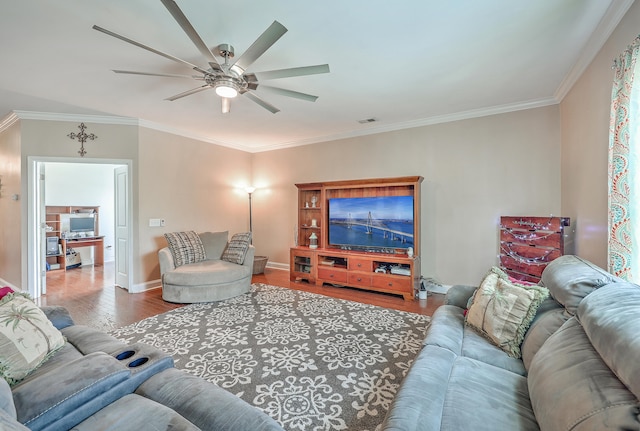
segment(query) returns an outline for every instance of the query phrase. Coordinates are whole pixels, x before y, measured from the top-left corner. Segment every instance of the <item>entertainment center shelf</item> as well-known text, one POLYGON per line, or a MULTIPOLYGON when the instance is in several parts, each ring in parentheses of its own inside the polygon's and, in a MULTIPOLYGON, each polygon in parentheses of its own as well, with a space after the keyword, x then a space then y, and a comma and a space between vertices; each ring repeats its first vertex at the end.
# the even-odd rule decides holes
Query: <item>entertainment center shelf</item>
POLYGON ((336 286, 346 286, 401 295, 407 300, 414 298, 419 286, 420 278, 420 188, 423 177, 408 177, 298 184, 298 221, 296 246, 290 249, 290 281, 303 280, 321 286, 326 283, 336 286), (403 214, 402 220, 391 218, 378 218, 376 216, 393 208, 384 208, 397 202, 410 203, 412 207, 402 211, 410 211, 409 215, 403 214), (336 208, 343 204, 364 204, 346 218, 338 218, 336 208), (343 242, 336 240, 339 230, 352 229, 348 231, 348 238, 356 238, 358 233, 366 235, 360 243, 353 239, 343 242), (401 228, 402 224, 411 227, 411 231, 401 228), (378 205, 370 208, 365 205, 378 205))

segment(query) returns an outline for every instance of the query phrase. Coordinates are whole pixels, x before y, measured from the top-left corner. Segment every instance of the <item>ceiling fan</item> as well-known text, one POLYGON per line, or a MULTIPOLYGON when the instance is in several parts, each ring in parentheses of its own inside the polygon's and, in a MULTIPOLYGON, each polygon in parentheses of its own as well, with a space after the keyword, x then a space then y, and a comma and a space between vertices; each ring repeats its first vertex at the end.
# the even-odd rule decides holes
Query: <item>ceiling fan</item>
POLYGON ((230 112, 230 100, 240 94, 275 114, 280 110, 264 100, 254 92, 258 87, 282 95, 312 102, 317 100, 317 96, 276 87, 261 85, 258 81, 325 73, 329 72, 329 64, 282 69, 250 73, 245 71, 288 30, 276 20, 260 35, 250 47, 231 64, 230 61, 235 55, 233 46, 226 44, 221 44, 214 48, 215 53, 206 45, 174 0, 160 0, 205 58, 209 67, 203 68, 98 26, 94 24, 93 29, 187 66, 201 75, 186 75, 118 70, 113 70, 115 73, 193 79, 205 82, 200 86, 164 99, 172 101, 209 89, 214 89, 222 101, 222 113, 230 112), (221 65, 214 54, 220 56, 224 61, 221 65))

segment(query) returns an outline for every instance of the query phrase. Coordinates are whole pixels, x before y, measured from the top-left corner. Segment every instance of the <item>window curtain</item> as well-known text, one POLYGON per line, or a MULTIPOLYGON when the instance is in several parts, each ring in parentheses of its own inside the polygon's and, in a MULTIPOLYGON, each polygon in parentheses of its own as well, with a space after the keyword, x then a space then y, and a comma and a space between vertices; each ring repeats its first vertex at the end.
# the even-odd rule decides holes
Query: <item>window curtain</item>
POLYGON ((609 230, 608 247, 608 270, 617 276, 630 281, 640 282, 640 141, 638 136, 640 131, 639 101, 640 97, 640 76, 638 76, 637 57, 640 50, 640 35, 634 41, 614 62, 615 75, 612 92, 612 100, 610 121, 608 195, 609 202, 608 226, 609 230))

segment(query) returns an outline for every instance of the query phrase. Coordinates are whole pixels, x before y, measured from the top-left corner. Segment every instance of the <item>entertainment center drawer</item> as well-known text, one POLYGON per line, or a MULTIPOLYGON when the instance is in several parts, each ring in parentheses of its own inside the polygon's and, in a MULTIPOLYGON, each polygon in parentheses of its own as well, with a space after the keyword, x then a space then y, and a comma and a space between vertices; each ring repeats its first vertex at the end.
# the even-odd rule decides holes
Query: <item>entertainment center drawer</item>
POLYGON ((373 271, 373 261, 369 260, 354 258, 348 258, 348 269, 354 271, 362 271, 369 272, 373 271))
POLYGON ((413 292, 413 279, 409 276, 404 277, 400 276, 373 275, 372 286, 383 290, 387 290, 409 292, 413 292))
POLYGON ((372 280, 372 276, 367 274, 359 273, 348 273, 348 278, 347 282, 351 285, 360 286, 371 286, 372 280))
POLYGON ((346 271, 319 267, 318 270, 318 279, 326 280, 330 280, 332 282, 336 282, 347 283, 347 275, 346 271))

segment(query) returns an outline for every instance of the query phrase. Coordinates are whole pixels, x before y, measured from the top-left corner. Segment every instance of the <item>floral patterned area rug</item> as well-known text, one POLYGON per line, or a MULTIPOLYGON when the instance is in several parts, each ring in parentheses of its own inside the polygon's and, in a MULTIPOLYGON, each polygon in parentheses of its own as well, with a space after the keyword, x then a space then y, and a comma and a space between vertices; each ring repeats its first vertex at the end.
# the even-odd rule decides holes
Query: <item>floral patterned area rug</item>
POLYGON ((265 284, 253 284, 251 292, 222 302, 193 304, 111 331, 112 335, 128 343, 145 342, 173 355, 176 367, 212 382, 259 408, 279 422, 285 430, 374 430, 381 425, 402 380, 421 347, 430 318, 426 316, 383 308, 265 284))

